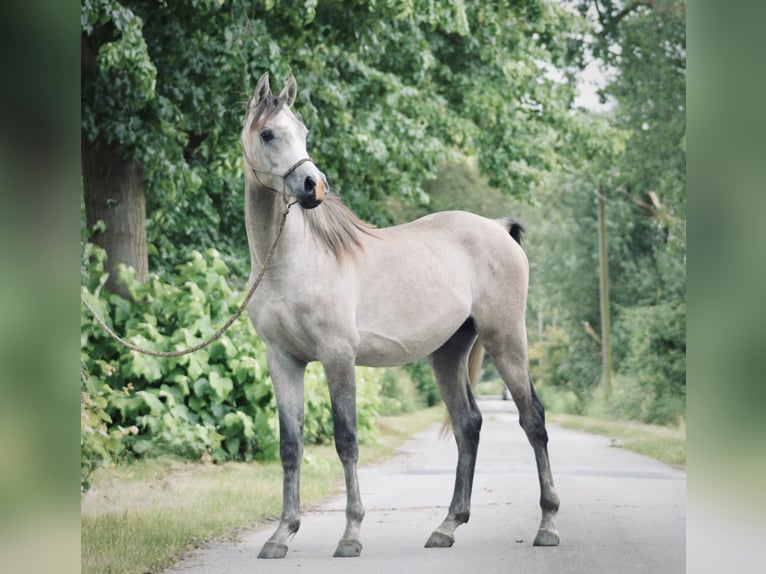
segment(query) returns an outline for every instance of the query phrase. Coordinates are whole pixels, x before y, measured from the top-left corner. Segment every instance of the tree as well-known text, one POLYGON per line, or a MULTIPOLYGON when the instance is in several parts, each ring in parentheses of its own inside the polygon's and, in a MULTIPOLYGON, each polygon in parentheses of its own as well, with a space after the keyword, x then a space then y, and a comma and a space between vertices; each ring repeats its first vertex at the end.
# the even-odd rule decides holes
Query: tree
MULTIPOLYGON (((392 221, 385 202, 392 194, 412 203, 426 200, 423 182, 435 175, 440 161, 462 155, 476 155, 480 169, 491 182, 509 194, 524 195, 558 161, 557 128, 564 120, 573 95, 570 68, 578 59, 580 19, 557 3, 535 0, 503 1, 490 5, 482 1, 440 2, 421 0, 372 4, 353 0, 228 2, 223 0, 199 0, 174 6, 143 0, 84 0, 81 11, 83 50, 82 110, 84 148, 98 147, 139 170, 146 194, 148 250, 151 267, 171 267, 184 257, 184 246, 214 246, 244 266, 240 152, 238 145, 242 108, 255 77, 268 69, 275 78, 295 73, 299 81, 298 111, 311 131, 310 151, 335 188, 359 215, 380 225, 392 221)), ((96 185, 85 194, 89 225, 95 219, 94 198, 104 198, 103 188, 96 185)), ((117 229, 114 221, 105 221, 107 234, 117 229)), ((86 177, 84 184, 89 189, 95 180, 86 177)))
MULTIPOLYGON (((170 50, 176 59, 161 58, 168 50, 150 42, 157 34, 147 33, 145 25, 147 14, 160 26, 169 16, 169 7, 148 2, 121 3, 111 0, 87 0, 81 5, 83 74, 82 81, 83 163, 85 206, 89 228, 100 218, 105 223, 94 236, 94 240, 108 249, 110 270, 118 263, 127 263, 137 269, 139 278, 147 263, 121 254, 141 253, 137 246, 148 241, 150 256, 173 263, 178 250, 175 245, 191 244, 201 247, 215 243, 219 216, 214 201, 222 199, 227 180, 237 180, 233 173, 237 155, 232 146, 223 153, 198 154, 212 161, 201 170, 196 164, 199 147, 207 151, 218 141, 217 125, 224 129, 236 126, 234 109, 224 121, 216 122, 230 103, 211 97, 189 77, 192 64, 181 57, 195 57, 213 67, 208 44, 201 39, 199 49, 190 55, 184 51, 182 41, 187 35, 183 25, 192 20, 200 30, 205 14, 220 14, 219 2, 199 2, 183 12, 186 18, 173 21, 166 33, 174 36, 179 47, 170 50), (119 233, 126 223, 120 210, 132 205, 130 233, 119 233), (141 196, 147 189, 148 221, 141 196), (208 189, 202 190, 203 179, 200 172, 207 177, 208 189)), ((217 70, 218 83, 212 88, 227 93, 222 84, 240 83, 246 74, 244 69, 236 73, 225 68, 217 70)), ((212 35, 220 30, 220 20, 210 19, 212 35)), ((218 49, 227 50, 227 35, 223 34, 218 49)), ((227 56, 236 59, 237 53, 227 56)))
MULTIPOLYGON (((107 284, 110 290, 127 296, 127 288, 118 284, 114 267, 120 262, 134 267, 138 280, 144 280, 148 274, 145 197, 140 165, 123 150, 112 132, 99 134, 99 126, 115 120, 91 117, 91 126, 86 125, 81 140, 83 186, 88 228, 94 230, 93 241, 109 253, 108 269, 110 276, 107 284)), ((140 23, 129 12, 112 5, 103 4, 101 12, 95 15, 101 24, 111 23, 121 33, 121 38, 113 42, 108 42, 110 34, 103 27, 100 34, 82 35, 81 48, 81 65, 84 90, 84 111, 88 111, 89 96, 105 98, 106 85, 113 91, 111 107, 117 108, 116 96, 120 96, 121 110, 128 115, 138 113, 152 97, 156 72, 150 62, 140 35, 140 23), (102 87, 100 92, 87 89, 102 87), (131 57, 122 57, 129 52, 131 57)))
POLYGON ((620 71, 608 89, 618 103, 614 124, 630 134, 617 183, 624 191, 624 200, 620 206, 626 215, 620 257, 622 263, 617 270, 626 284, 616 295, 615 303, 621 310, 616 328, 624 341, 623 364, 655 402, 644 418, 662 422, 674 419, 678 412, 683 412, 685 389, 686 224, 685 90, 686 70, 685 4, 680 0, 646 0, 626 3, 621 7, 612 2, 597 2, 600 29, 594 51, 620 71), (620 49, 607 49, 610 44, 620 49))
MULTIPOLYGON (((596 277, 596 210, 593 201, 593 189, 604 188, 608 244, 615 369, 632 390, 612 399, 611 411, 654 422, 672 422, 685 409, 685 35, 683 2, 670 0, 622 3, 603 1, 580 2, 581 10, 594 18, 594 35, 589 50, 615 70, 602 95, 614 99, 614 110, 604 117, 574 116, 565 139, 572 152, 567 175, 553 180, 551 189, 540 191, 539 200, 553 208, 541 222, 543 233, 536 251, 529 256, 543 293, 532 293, 532 302, 554 307, 559 315, 569 353, 549 365, 548 379, 565 382, 585 400, 598 379, 598 342, 583 326, 598 325, 596 277)), ((560 348, 561 340, 550 341, 553 350, 560 348)))

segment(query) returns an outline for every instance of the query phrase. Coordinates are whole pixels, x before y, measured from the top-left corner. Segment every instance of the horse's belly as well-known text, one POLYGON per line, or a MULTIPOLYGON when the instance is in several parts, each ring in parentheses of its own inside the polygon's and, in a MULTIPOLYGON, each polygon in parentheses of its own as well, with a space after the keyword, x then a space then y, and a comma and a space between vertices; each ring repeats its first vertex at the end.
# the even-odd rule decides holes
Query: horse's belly
POLYGON ((387 367, 396 366, 419 360, 429 355, 445 343, 449 336, 436 340, 431 338, 416 340, 400 339, 377 333, 366 332, 361 334, 362 338, 357 354, 356 365, 375 367, 387 367))
POLYGON ((470 304, 456 301, 452 305, 429 309, 427 305, 413 309, 409 312, 387 313, 387 309, 381 308, 374 321, 366 321, 358 324, 359 342, 356 363, 360 365, 376 367, 395 366, 419 360, 429 355, 442 346, 461 326, 470 315, 470 304))

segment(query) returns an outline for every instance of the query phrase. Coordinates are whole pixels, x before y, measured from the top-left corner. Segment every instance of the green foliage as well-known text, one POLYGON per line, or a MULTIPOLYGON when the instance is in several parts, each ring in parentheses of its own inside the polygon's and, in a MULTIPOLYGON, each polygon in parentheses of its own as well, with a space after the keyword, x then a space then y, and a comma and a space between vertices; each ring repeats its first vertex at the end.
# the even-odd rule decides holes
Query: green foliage
MULTIPOLYGON (((675 422, 685 409, 685 307, 686 303, 685 160, 685 45, 684 4, 677 0, 627 4, 600 0, 598 20, 594 22, 590 49, 616 71, 603 91, 616 103, 609 115, 573 114, 563 138, 571 148, 571 165, 538 190, 537 199, 543 213, 531 211, 527 247, 531 264, 530 331, 540 312, 545 324, 542 338, 533 344, 533 370, 543 386, 540 392, 570 412, 594 411, 605 415, 665 424, 675 422), (612 326, 613 361, 616 375, 608 402, 595 391, 600 378, 598 259, 595 194, 598 190, 605 198, 612 326)), ((582 0, 583 14, 594 1, 582 0)))
POLYGON ((112 419, 106 411, 110 401, 106 398, 114 392, 107 385, 97 390, 91 388, 94 382, 87 373, 83 370, 81 377, 81 476, 80 484, 82 492, 86 491, 90 486, 90 476, 100 465, 111 462, 113 458, 124 451, 123 440, 126 436, 138 432, 137 427, 133 426, 127 429, 120 426, 112 425, 112 419))
POLYGON ((405 369, 395 369, 391 368, 385 370, 381 377, 381 399, 380 414, 389 416, 406 414, 422 408, 427 400, 418 390, 416 384, 405 369))
MULTIPOLYGON (((83 307, 81 329, 81 347, 83 356, 82 411, 83 485, 94 467, 115 457, 134 457, 170 454, 192 459, 233 460, 271 459, 277 456, 278 444, 276 405, 265 359, 265 348, 246 319, 237 321, 221 338, 203 350, 179 357, 159 358, 127 350, 105 333, 83 307)), ((212 334, 235 311, 243 295, 233 290, 227 282, 228 268, 217 252, 193 253, 189 261, 179 266, 172 282, 165 282, 155 275, 141 285, 133 279, 131 271, 123 268, 121 278, 128 283, 133 301, 104 292, 103 251, 89 244, 85 254, 89 262, 83 293, 112 328, 132 343, 158 350, 174 350, 194 345, 212 334)), ((305 438, 308 443, 327 442, 333 438, 332 415, 326 381, 319 365, 309 365, 305 383, 306 410, 305 438)), ((380 383, 374 370, 360 369, 357 374, 358 424, 361 442, 375 439, 375 421, 379 406, 380 383)))
POLYGON ((622 368, 623 372, 635 378, 637 390, 645 399, 632 417, 653 424, 667 424, 676 423, 678 418, 684 411, 686 392, 686 351, 685 334, 686 312, 685 305, 661 304, 648 307, 634 307, 623 311, 619 325, 625 332, 627 352, 622 368))
POLYGON ((372 443, 377 440, 377 430, 374 423, 380 413, 381 405, 381 371, 376 369, 361 367, 356 369, 357 389, 357 427, 360 444, 372 443))
POLYGON ((581 415, 583 413, 585 404, 574 392, 567 388, 551 386, 540 385, 535 387, 538 395, 547 412, 552 413, 581 415))
POLYGON ((477 156, 480 169, 504 192, 525 196, 546 171, 559 164, 556 129, 566 123, 566 112, 573 95, 571 73, 584 20, 557 3, 532 0, 498 2, 417 0, 405 2, 312 1, 294 0, 240 3, 215 0, 172 4, 142 0, 87 0, 81 4, 81 28, 83 41, 82 124, 85 138, 112 148, 141 165, 147 191, 148 233, 151 268, 171 269, 188 257, 191 249, 217 248, 230 265, 244 260, 241 154, 238 141, 244 104, 257 77, 267 70, 278 83, 292 71, 298 79, 299 93, 295 108, 312 132, 309 151, 326 174, 332 186, 360 216, 380 225, 392 221, 385 205, 389 195, 414 204, 428 199, 422 182, 436 175, 439 162, 462 154, 477 156), (553 66, 561 71, 560 75, 546 73, 553 66))
POLYGON ((441 401, 441 397, 434 373, 429 364, 425 361, 419 361, 414 363, 408 364, 403 367, 411 379, 415 384, 418 391, 421 395, 427 406, 433 406, 441 401))
MULTIPOLYGON (((209 347, 189 355, 171 358, 160 358, 129 351, 113 340, 83 310, 82 325, 82 347, 92 387, 109 389, 102 395, 107 401, 106 411, 114 425, 137 428, 139 432, 122 437, 125 452, 136 456, 170 453, 190 458, 209 457, 216 461, 232 459, 249 460, 257 455, 266 458, 275 456, 277 443, 273 393, 267 379, 264 348, 246 321, 239 321, 224 335, 209 347)), ((133 301, 101 292, 103 278, 102 255, 94 246, 88 246, 86 254, 96 253, 91 259, 91 272, 85 293, 110 325, 132 343, 158 350, 172 350, 195 344, 213 333, 216 327, 233 313, 241 295, 234 292, 226 282, 227 268, 216 252, 194 253, 191 260, 179 267, 173 283, 162 282, 156 275, 141 285, 135 281, 130 270, 123 269, 121 276, 129 285, 133 301)))
MULTIPOLYGON (((315 444, 322 444, 331 443, 334 439, 334 432, 331 406, 328 388, 323 370, 319 363, 313 363, 308 366, 305 379, 305 406, 304 439, 306 443, 315 444)), ((359 440, 362 444, 373 442, 378 438, 375 423, 380 411, 381 399, 381 373, 374 369, 359 367, 356 372, 357 428, 359 440)))

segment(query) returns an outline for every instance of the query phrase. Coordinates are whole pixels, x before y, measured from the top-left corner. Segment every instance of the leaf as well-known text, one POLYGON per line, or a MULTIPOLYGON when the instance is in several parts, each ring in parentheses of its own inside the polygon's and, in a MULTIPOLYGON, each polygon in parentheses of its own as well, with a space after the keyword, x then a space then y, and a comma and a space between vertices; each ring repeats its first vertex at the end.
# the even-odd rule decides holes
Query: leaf
POLYGON ((183 397, 188 396, 190 392, 189 381, 189 376, 179 373, 173 375, 170 380, 177 385, 180 389, 183 397))
POLYGON ((246 396, 249 401, 254 404, 259 404, 262 399, 272 394, 272 387, 263 381, 257 381, 245 385, 244 390, 246 396))
POLYGON ((235 455, 239 452, 240 444, 240 438, 236 436, 232 436, 227 438, 226 438, 224 442, 226 450, 228 451, 230 455, 235 455))
POLYGON ((189 355, 189 361, 187 369, 188 375, 190 379, 199 379, 204 373, 209 365, 207 365, 208 355, 203 349, 202 351, 198 351, 189 355))
POLYGON ((194 382, 193 387, 194 395, 197 397, 202 398, 206 396, 207 390, 210 386, 208 379, 204 378, 199 378, 194 382))
POLYGON ((230 377, 223 377, 216 371, 211 371, 209 380, 210 386, 213 390, 216 396, 215 401, 217 403, 221 403, 226 399, 233 389, 233 383, 230 377))
POLYGON ((140 455, 144 454, 149 451, 152 445, 150 440, 142 439, 133 442, 131 448, 135 453, 140 455))
MULTIPOLYGON (((160 361, 158 358, 140 353, 135 351, 131 351, 131 360, 128 366, 128 373, 132 375, 142 377, 149 382, 155 382, 161 379, 163 375, 160 361)), ((134 337, 138 345, 146 345, 144 337, 134 337)))
POLYGON ((210 346, 209 351, 210 360, 224 360, 229 359, 235 356, 237 352, 236 348, 229 337, 225 336, 222 336, 210 346))
POLYGON ((162 402, 158 397, 151 393, 146 391, 138 391, 135 395, 142 398, 144 403, 150 410, 151 416, 160 416, 160 415, 164 409, 164 406, 162 402))

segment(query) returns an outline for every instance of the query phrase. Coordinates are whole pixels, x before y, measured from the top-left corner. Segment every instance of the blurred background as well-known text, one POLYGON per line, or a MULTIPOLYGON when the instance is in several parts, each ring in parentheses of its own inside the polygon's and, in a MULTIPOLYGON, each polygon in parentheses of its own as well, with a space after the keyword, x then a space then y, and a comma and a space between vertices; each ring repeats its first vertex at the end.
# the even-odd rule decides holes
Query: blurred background
MULTIPOLYGON (((99 299, 111 321, 152 343, 174 334, 170 324, 156 337, 130 315, 161 304, 183 276, 235 300, 247 276, 239 137, 242 113, 257 76, 269 70, 275 91, 292 72, 300 88, 295 109, 311 131, 309 150, 343 200, 360 216, 383 227, 441 209, 465 209, 493 217, 512 215, 522 221, 532 270, 528 314, 531 366, 540 396, 550 411, 592 414, 689 427, 690 565, 715 565, 714 539, 730 545, 744 568, 750 566, 748 548, 763 528, 763 377, 759 368, 764 341, 763 172, 763 86, 757 25, 763 8, 752 2, 611 1, 405 2, 295 1, 236 2, 38 1, 2 7, 5 82, 0 150, 1 351, 0 457, 2 461, 0 549, 18 558, 19 570, 45 570, 40 561, 77 564, 77 452, 91 452, 80 471, 110 456, 175 445, 189 426, 182 419, 162 441, 124 431, 131 420, 117 420, 116 391, 133 382, 134 393, 120 413, 146 416, 136 397, 166 383, 103 340, 75 302, 80 285, 99 299), (686 369, 687 117, 691 133, 691 295, 695 305, 687 330, 695 351, 686 369), (109 437, 108 448, 77 441, 75 376, 80 378, 80 438, 88 425, 109 437), (692 62, 687 85, 687 24, 692 62), (35 552, 44 538, 48 553, 35 552), (126 217, 137 223, 120 230, 126 217)), ((215 430, 231 441, 196 434, 196 448, 237 459, 269 452, 267 423, 261 445, 231 419, 231 428, 215 430)), ((379 375, 370 389, 408 387, 382 394, 385 399, 438 400, 417 364, 409 372, 379 375)), ((242 383, 253 391, 239 400, 269 411, 271 395, 258 395, 263 372, 242 383)), ((208 378, 203 398, 226 392, 229 384, 208 378)), ((487 392, 499 392, 489 367, 483 375, 487 392)), ((182 378, 191 366, 176 365, 182 378)))

